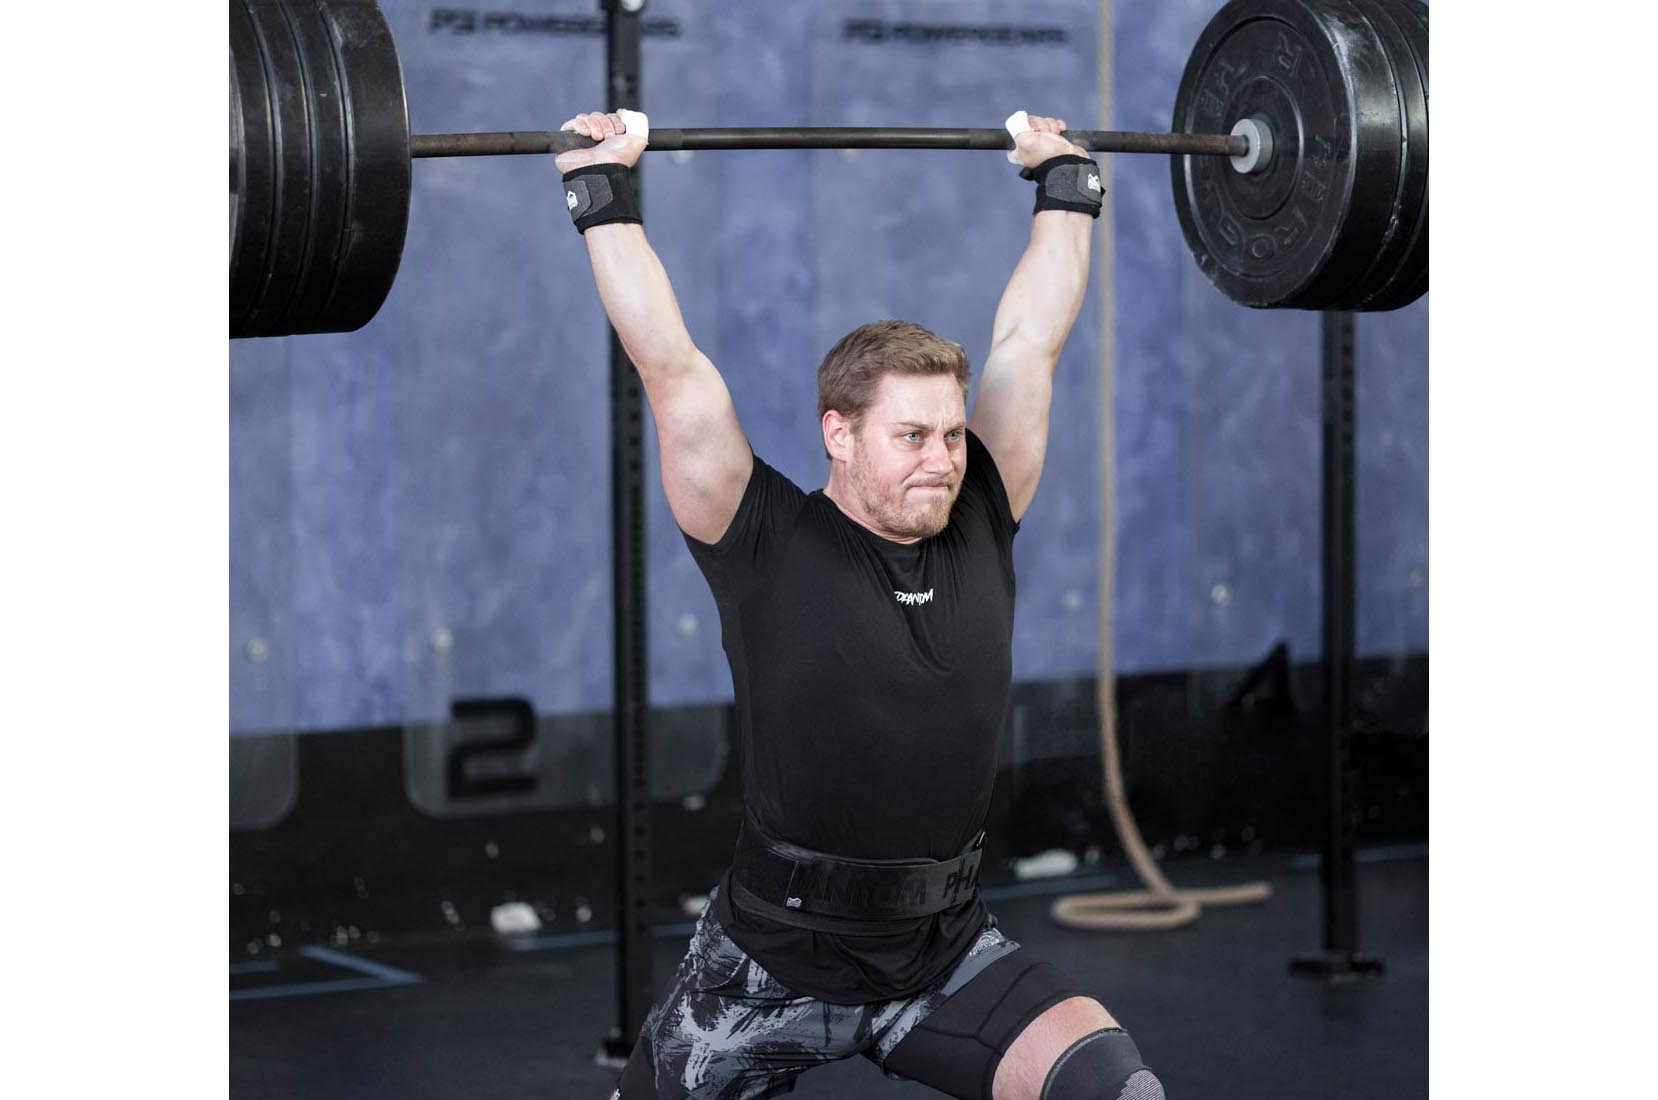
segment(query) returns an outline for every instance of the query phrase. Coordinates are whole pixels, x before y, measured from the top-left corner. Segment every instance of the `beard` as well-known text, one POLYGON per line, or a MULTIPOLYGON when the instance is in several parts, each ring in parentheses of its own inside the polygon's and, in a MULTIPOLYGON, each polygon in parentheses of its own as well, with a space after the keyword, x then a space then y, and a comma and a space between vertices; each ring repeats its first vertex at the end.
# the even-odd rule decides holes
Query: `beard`
POLYGON ((893 486, 880 480, 859 451, 850 465, 851 484, 866 515, 885 531, 902 538, 925 538, 937 535, 947 527, 952 509, 960 488, 959 481, 952 476, 941 482, 919 477, 899 486, 893 486), (911 492, 914 487, 944 484, 948 492, 927 491, 911 492))

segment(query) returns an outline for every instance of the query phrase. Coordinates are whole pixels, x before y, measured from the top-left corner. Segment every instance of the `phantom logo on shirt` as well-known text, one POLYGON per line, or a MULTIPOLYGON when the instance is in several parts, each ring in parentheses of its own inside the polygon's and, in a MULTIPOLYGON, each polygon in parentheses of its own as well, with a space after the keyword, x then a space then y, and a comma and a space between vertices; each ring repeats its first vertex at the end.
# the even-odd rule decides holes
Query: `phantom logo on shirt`
POLYGON ((909 606, 929 603, 933 601, 934 590, 930 589, 924 592, 910 592, 894 591, 894 595, 899 603, 909 606))

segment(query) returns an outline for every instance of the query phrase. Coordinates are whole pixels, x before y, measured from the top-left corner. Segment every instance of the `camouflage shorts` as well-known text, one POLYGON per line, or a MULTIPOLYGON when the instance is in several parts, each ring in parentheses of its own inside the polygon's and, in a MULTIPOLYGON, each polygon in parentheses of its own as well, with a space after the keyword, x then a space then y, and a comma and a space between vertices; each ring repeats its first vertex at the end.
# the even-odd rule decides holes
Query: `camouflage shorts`
POLYGON ((909 998, 857 1005, 839 1005, 796 994, 782 985, 725 934, 708 906, 700 918, 668 995, 651 1010, 644 1027, 654 1054, 654 1073, 658 1096, 699 1100, 759 1100, 789 1092, 806 1069, 859 1054, 885 1069, 886 1059, 913 1028, 986 966, 1020 948, 999 931, 992 917, 956 968, 930 988, 909 998))

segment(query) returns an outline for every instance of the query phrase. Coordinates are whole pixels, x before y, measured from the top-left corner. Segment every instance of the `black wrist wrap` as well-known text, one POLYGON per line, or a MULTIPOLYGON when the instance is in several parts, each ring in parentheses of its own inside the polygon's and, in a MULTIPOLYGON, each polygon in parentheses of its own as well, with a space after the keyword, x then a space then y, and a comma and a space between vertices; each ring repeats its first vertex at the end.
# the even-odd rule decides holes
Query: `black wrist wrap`
POLYGON ((601 163, 577 168, 563 175, 565 198, 576 228, 583 233, 593 226, 612 223, 627 223, 642 224, 637 198, 632 184, 630 168, 614 163, 601 163))
POLYGON ((1038 186, 1034 212, 1057 209, 1085 213, 1097 218, 1102 208, 1103 189, 1097 165, 1090 158, 1074 155, 1063 155, 1050 158, 1033 169, 1025 168, 1020 173, 1022 178, 1034 180, 1038 186))

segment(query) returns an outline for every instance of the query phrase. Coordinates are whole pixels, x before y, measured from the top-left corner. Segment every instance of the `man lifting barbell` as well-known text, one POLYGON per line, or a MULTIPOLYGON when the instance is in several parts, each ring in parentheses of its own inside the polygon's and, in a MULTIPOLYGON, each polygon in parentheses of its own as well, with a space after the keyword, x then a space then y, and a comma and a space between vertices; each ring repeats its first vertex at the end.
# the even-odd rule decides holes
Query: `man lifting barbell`
POLYGON ((559 154, 565 201, 584 236, 603 306, 640 375, 658 427, 664 492, 718 605, 735 688, 745 812, 733 863, 713 890, 668 995, 652 1009, 614 1095, 732 1100, 780 1095, 808 1068, 860 1053, 889 1073, 970 1100, 1161 1100, 1163 1088, 1111 1014, 1051 965, 1032 960, 999 929, 980 898, 977 873, 999 737, 1010 697, 1014 579, 1012 541, 1035 493, 1045 455, 1053 372, 1086 290, 1092 229, 1102 198, 1098 171, 1055 118, 1013 116, 1014 159, 1039 188, 1031 238, 999 303, 973 416, 965 414, 970 371, 962 348, 906 321, 874 321, 843 337, 818 367, 819 417, 830 470, 825 488, 807 494, 752 453, 721 375, 686 332, 670 283, 641 226, 628 170, 649 142, 643 114, 582 114, 565 125, 599 144, 559 154))

